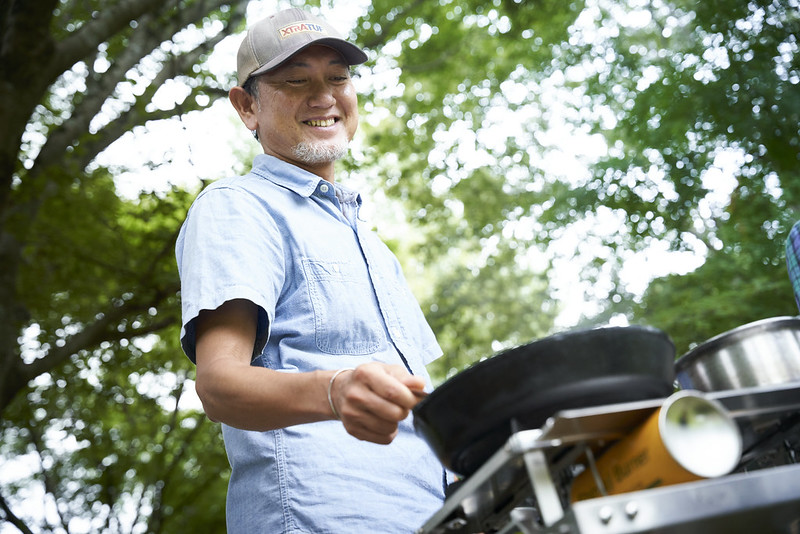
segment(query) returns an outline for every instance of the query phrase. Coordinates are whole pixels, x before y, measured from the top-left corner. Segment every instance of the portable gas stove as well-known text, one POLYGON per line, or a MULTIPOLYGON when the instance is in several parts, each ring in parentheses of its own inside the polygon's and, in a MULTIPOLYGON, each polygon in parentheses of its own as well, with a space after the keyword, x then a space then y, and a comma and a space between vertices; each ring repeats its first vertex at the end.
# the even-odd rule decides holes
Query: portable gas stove
POLYGON ((742 459, 734 472, 721 477, 601 497, 570 503, 570 481, 581 471, 591 466, 594 456, 608 444, 628 434, 662 405, 663 399, 607 405, 559 412, 540 428, 515 432, 497 452, 468 478, 447 498, 442 507, 418 530, 417 534, 493 533, 612 534, 634 533, 687 534, 717 532, 800 533, 800 464, 796 463, 800 450, 800 381, 788 384, 705 393, 705 397, 720 402, 735 420, 741 432, 743 443, 742 459))

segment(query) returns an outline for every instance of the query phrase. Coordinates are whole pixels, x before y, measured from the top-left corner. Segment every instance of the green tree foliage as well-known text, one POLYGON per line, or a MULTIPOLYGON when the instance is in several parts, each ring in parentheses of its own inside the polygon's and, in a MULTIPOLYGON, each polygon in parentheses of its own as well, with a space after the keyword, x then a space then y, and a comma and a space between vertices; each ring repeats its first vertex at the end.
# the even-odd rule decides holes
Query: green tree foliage
MULTIPOLYGON (((107 178, 105 172, 86 172, 97 155, 125 132, 149 122, 207 106, 212 99, 225 94, 220 82, 195 66, 231 29, 228 20, 236 27, 242 23, 242 8, 232 9, 226 2, 199 1, 187 2, 120 2, 109 8, 98 2, 7 2, 0 13, 3 31, 0 79, 0 111, 4 125, 0 147, 0 253, 2 260, 0 334, 0 408, 4 407, 31 379, 63 362, 74 350, 47 352, 33 364, 21 361, 17 339, 22 329, 47 311, 46 299, 28 303, 29 294, 21 292, 23 281, 34 260, 45 261, 46 253, 33 229, 42 229, 40 221, 49 208, 66 208, 67 198, 96 195, 114 199, 114 192, 92 186, 107 178), (152 104, 153 95, 168 80, 178 78, 192 88, 181 106, 163 110, 152 104), (163 39, 189 26, 207 27, 212 36, 193 44, 163 39), (212 29, 215 21, 222 28, 212 29)), ((106 300, 83 305, 80 313, 70 313, 61 328, 76 320, 84 337, 93 332, 95 344, 110 332, 117 331, 120 313, 111 313, 135 288, 99 288, 94 291, 106 300)), ((82 265, 72 265, 73 274, 111 267, 100 256, 112 251, 91 249, 90 241, 76 249, 69 247, 94 234, 92 228, 79 225, 55 229, 63 234, 62 248, 81 252, 82 265)), ((68 286, 79 280, 55 268, 49 274, 59 276, 64 300, 81 299, 80 292, 69 293, 68 286)), ((142 313, 161 301, 148 296, 134 306, 142 313)), ((170 288, 162 288, 162 296, 175 294, 174 277, 170 288)), ((77 224, 77 215, 59 214, 77 224)), ((67 259, 49 258, 45 263, 67 259)))
MULTIPOLYGON (((599 305, 599 313, 584 319, 590 323, 602 322, 617 314, 662 328, 675 338, 679 351, 735 325, 768 316, 796 313, 783 263, 782 243, 798 211, 799 94, 798 87, 798 4, 796 0, 695 2, 681 0, 556 2, 452 1, 414 2, 400 7, 376 1, 358 25, 362 41, 377 50, 374 69, 390 81, 366 103, 367 111, 381 111, 383 120, 368 131, 369 156, 384 169, 389 195, 405 203, 414 223, 426 234, 416 252, 449 275, 434 278, 432 317, 445 344, 449 367, 462 367, 460 339, 474 350, 466 359, 488 353, 486 340, 503 341, 547 332, 557 308, 541 288, 565 275, 556 269, 544 270, 561 254, 583 264, 582 279, 590 284, 585 296, 599 305), (674 251, 689 251, 706 261, 696 272, 657 280, 644 298, 628 289, 622 273, 633 254, 643 254, 661 242, 674 251), (589 165, 590 172, 574 176, 545 164, 558 151, 551 134, 560 129, 570 134, 562 145, 601 138, 607 148, 589 165), (495 318, 491 321, 454 295, 473 295, 495 318), (572 253, 552 246, 571 233, 581 235, 572 253), (473 343, 480 329, 498 332, 473 343), (518 306, 506 306, 515 292, 518 306), (612 231, 602 222, 615 221, 612 231), (440 323, 436 313, 447 310, 440 323)), ((563 168, 574 163, 565 155, 563 168)))
POLYGON ((550 73, 551 47, 567 38, 566 30, 582 9, 582 2, 484 2, 458 1, 396 3, 375 0, 356 26, 360 41, 374 53, 373 78, 377 78, 376 90, 363 98, 366 111, 384 120, 365 127, 366 165, 373 164, 387 195, 404 203, 412 226, 425 236, 411 253, 426 266, 432 288, 425 309, 446 355, 432 366, 434 373, 441 377, 508 346, 542 336, 552 328, 557 307, 547 292, 546 275, 547 257, 530 234, 530 218, 550 197, 542 194, 545 178, 531 161, 531 154, 519 145, 520 140, 509 134, 494 114, 512 116, 527 104, 507 97, 504 84, 529 79, 533 84, 550 73))
POLYGON ((179 403, 193 369, 176 344, 180 313, 173 240, 193 195, 176 189, 161 195, 143 194, 135 201, 119 198, 111 170, 98 165, 96 157, 123 134, 146 124, 208 107, 217 98, 226 94, 227 80, 217 80, 202 64, 219 40, 243 28, 246 3, 215 0, 156 1, 144 0, 111 2, 55 0, 11 1, 0 8, 0 254, 0 456, 7 467, 0 490, 0 521, 21 532, 145 532, 223 531, 226 462, 218 431, 201 414, 179 403), (182 102, 165 110, 153 97, 169 80, 185 85, 187 96, 182 102))
MULTIPOLYGON (((614 148, 586 186, 598 199, 589 205, 620 209, 625 215, 625 244, 630 247, 643 247, 655 239, 667 240, 675 250, 698 250, 707 256, 704 265, 687 276, 670 276, 651 285, 643 301, 632 310, 634 317, 658 325, 670 333, 681 351, 718 333, 763 317, 797 314, 786 272, 783 243, 794 221, 800 218, 800 57, 797 37, 800 33, 800 4, 795 0, 649 3, 636 10, 644 23, 640 26, 619 26, 605 42, 586 42, 580 50, 582 61, 598 55, 588 48, 603 48, 612 68, 598 69, 584 80, 596 106, 606 105, 614 114, 606 134, 614 148), (722 174, 716 170, 727 155, 738 159, 730 184, 721 183, 722 174)), ((599 16, 606 21, 611 13, 599 12, 599 16)))

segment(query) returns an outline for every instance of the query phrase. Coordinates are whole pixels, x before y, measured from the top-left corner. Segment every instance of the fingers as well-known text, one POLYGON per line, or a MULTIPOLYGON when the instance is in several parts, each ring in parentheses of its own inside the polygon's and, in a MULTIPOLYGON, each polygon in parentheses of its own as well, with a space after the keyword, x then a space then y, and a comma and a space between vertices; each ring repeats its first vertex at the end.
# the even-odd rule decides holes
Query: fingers
POLYGON ((404 367, 397 365, 390 365, 385 368, 387 374, 399 381, 402 384, 411 392, 415 399, 410 399, 411 404, 408 409, 413 408, 413 406, 422 398, 426 395, 424 389, 426 384, 423 378, 408 373, 404 367))
MULTIPOLYGON (((341 404, 337 404, 338 410, 343 420, 349 419, 366 421, 372 417, 390 423, 396 423, 406 418, 410 410, 417 402, 416 398, 409 388, 396 378, 387 372, 384 366, 372 363, 363 365, 352 371, 341 376, 344 380, 334 383, 340 386, 340 394, 341 404)), ((368 426, 378 426, 378 420, 374 424, 368 426)))
POLYGON ((397 423, 391 424, 378 422, 378 424, 370 423, 368 426, 357 420, 347 422, 343 421, 345 428, 349 434, 361 440, 385 445, 391 443, 399 432, 397 423))
POLYGON ((368 363, 360 366, 353 371, 344 373, 337 378, 334 384, 333 394, 337 410, 345 427, 349 433, 360 439, 383 444, 390 443, 397 434, 398 423, 406 418, 412 409, 424 395, 424 380, 409 374, 403 367, 378 363, 368 363))
POLYGON ((417 404, 424 394, 425 381, 420 377, 409 374, 403 366, 378 363, 371 363, 357 367, 354 378, 360 380, 378 397, 387 402, 376 404, 375 409, 380 410, 381 406, 395 414, 389 413, 384 414, 386 418, 397 421, 404 419, 408 416, 408 412, 417 404), (393 407, 399 407, 405 409, 401 413, 393 407))

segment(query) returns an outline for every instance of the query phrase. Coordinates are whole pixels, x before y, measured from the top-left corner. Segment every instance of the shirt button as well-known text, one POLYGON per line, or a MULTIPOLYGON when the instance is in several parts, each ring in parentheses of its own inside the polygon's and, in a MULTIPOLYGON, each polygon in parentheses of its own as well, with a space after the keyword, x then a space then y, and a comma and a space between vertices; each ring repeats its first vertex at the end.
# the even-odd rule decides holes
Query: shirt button
POLYGON ((320 187, 320 191, 323 193, 327 193, 329 189, 329 186, 326 184, 321 184, 320 187))

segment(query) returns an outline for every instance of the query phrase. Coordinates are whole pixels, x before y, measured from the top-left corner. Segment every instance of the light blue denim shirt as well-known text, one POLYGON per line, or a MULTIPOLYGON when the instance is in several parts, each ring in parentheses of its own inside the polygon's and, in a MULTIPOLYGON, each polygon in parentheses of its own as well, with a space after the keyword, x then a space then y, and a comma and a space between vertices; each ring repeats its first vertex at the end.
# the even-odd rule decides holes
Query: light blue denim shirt
MULTIPOLYGON (((183 323, 181 342, 186 354, 195 361, 194 320, 202 309, 214 309, 230 299, 247 298, 259 307, 258 335, 252 364, 286 372, 353 367, 371 360, 399 364, 431 383, 424 366, 442 353, 390 250, 357 217, 361 199, 355 192, 267 155, 258 155, 249 175, 216 181, 197 197, 177 239, 176 252, 181 279, 183 323)), ((304 424, 268 432, 245 431, 223 425, 223 433, 232 471, 227 500, 228 534, 329 533, 409 533, 423 524, 443 503, 444 470, 428 446, 414 431, 411 416, 400 424, 400 433, 391 445, 371 444, 348 435, 339 421, 304 424)))

